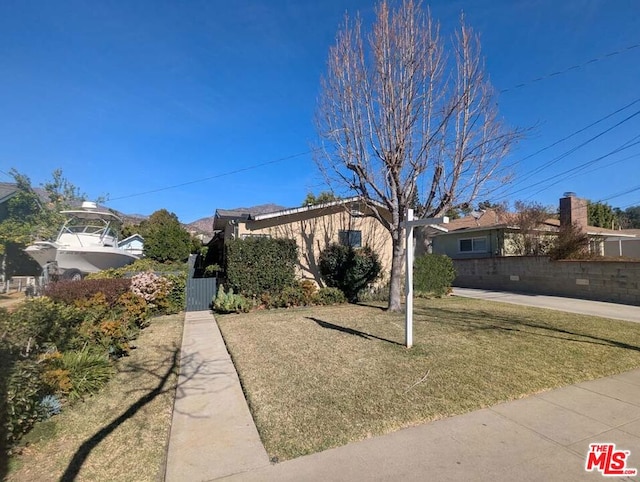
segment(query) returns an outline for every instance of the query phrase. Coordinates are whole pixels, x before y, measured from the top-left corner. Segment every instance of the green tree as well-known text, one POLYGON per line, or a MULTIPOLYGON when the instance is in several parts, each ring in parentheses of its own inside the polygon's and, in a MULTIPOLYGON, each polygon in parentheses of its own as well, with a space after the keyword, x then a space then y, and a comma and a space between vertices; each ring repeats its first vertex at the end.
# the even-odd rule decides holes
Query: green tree
POLYGON ((623 213, 623 223, 624 223, 623 227, 627 229, 640 229, 640 206, 632 206, 625 209, 623 213))
POLYGON ((15 195, 7 201, 0 223, 0 254, 2 258, 3 273, 8 277, 19 273, 24 268, 31 274, 34 266, 27 257, 23 256, 22 249, 34 239, 50 239, 54 238, 64 219, 59 211, 69 208, 80 200, 82 196, 77 188, 63 176, 62 171, 58 169, 52 172, 52 179, 43 185, 44 194, 38 194, 32 185, 29 177, 12 168, 9 174, 13 177, 17 191, 15 195))
POLYGON ((336 196, 332 192, 328 191, 324 191, 317 195, 317 196, 312 193, 308 193, 302 205, 305 206, 310 206, 327 203, 339 200, 340 198, 336 196))
POLYGON ((140 234, 145 238, 144 247, 144 252, 145 256, 160 262, 183 261, 187 259, 189 255, 191 247, 191 239, 189 233, 183 228, 175 214, 170 212, 165 209, 161 209, 153 213, 149 219, 141 223, 142 231, 140 234))
POLYGON ((592 226, 613 229, 620 226, 620 220, 614 209, 606 203, 588 201, 588 224, 592 226))

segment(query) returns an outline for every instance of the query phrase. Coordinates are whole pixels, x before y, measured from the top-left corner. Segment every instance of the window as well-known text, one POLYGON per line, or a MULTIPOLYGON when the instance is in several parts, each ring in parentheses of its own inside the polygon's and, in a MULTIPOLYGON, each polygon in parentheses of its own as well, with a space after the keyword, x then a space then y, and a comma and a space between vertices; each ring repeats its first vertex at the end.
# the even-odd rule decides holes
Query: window
POLYGON ((459 239, 459 251, 469 253, 487 253, 487 241, 486 237, 480 237, 476 238, 459 239))
POLYGON ((339 242, 341 245, 355 247, 362 247, 362 236, 361 231, 357 230, 340 230, 339 233, 339 242))

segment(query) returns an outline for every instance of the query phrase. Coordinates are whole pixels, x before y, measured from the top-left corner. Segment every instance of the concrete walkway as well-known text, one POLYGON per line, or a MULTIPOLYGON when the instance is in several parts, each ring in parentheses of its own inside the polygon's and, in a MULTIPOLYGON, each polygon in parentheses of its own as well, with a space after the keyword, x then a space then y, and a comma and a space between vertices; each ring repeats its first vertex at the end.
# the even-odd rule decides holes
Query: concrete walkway
POLYGON ((622 320, 636 322, 640 322, 640 307, 613 303, 552 296, 495 291, 478 289, 454 288, 453 295, 523 305, 555 310, 622 320))
MULTIPOLYGON (((585 472, 585 460, 590 443, 616 443, 616 449, 630 451, 626 467, 640 469, 640 370, 579 384, 407 429, 277 464, 270 464, 258 437, 232 365, 212 314, 187 314, 183 344, 183 365, 171 432, 166 474, 169 481, 195 481, 214 480, 237 481, 470 481, 534 480, 539 481, 603 479, 599 472, 585 472)), ((618 480, 640 480, 636 478, 617 477, 618 480)))
POLYGON ((186 312, 185 317, 181 356, 181 364, 166 463, 166 482, 212 480, 228 475, 269 465, 268 456, 262 444, 245 400, 238 377, 214 318, 210 311, 198 312, 186 312))

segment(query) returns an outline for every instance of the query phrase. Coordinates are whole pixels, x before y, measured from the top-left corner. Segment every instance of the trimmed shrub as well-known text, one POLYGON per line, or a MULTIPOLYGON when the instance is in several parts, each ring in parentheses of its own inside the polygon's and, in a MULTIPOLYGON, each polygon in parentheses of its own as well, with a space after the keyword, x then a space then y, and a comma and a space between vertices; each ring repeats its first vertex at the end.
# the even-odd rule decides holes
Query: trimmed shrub
POLYGON ((312 297, 312 303, 319 305, 331 305, 345 303, 347 299, 343 292, 340 289, 331 287, 320 288, 312 297))
POLYGON ((377 279, 382 268, 378 255, 370 247, 356 248, 335 244, 331 244, 321 252, 318 265, 322 277, 328 287, 339 288, 350 302, 358 301, 360 292, 377 279))
POLYGON ((228 292, 225 292, 224 287, 221 285, 216 296, 213 301, 213 307, 216 312, 223 313, 232 313, 249 312, 251 304, 243 295, 235 294, 233 288, 230 288, 228 292))
POLYGON ((238 293, 251 297, 257 297, 265 293, 275 294, 281 292, 284 288, 295 284, 295 267, 298 260, 298 247, 293 239, 275 239, 263 237, 229 241, 226 245, 225 268, 225 275, 228 286, 238 293))
POLYGON ((186 263, 179 262, 173 263, 162 263, 149 258, 141 258, 130 264, 117 269, 113 268, 89 274, 85 279, 99 279, 122 278, 130 277, 132 274, 149 271, 165 273, 169 271, 174 272, 182 272, 187 273, 188 267, 186 263))
POLYGON ((136 326, 140 328, 143 328, 149 325, 148 318, 148 306, 145 300, 141 297, 132 292, 128 292, 120 296, 118 304, 122 309, 122 319, 130 326, 136 326))
POLYGON ((50 284, 45 288, 44 295, 57 302, 61 302, 67 304, 73 304, 74 301, 81 300, 85 300, 90 298, 98 293, 102 293, 105 297, 106 301, 109 306, 113 306, 117 301, 119 297, 130 289, 131 283, 131 279, 86 279, 78 281, 60 281, 50 284))
POLYGON ((165 298, 158 300, 159 311, 165 314, 173 314, 184 310, 186 297, 186 286, 187 274, 186 273, 174 274, 167 274, 163 275, 171 284, 171 288, 165 298))
POLYGON ((13 445, 24 434, 29 431, 40 417, 39 402, 44 394, 44 386, 40 379, 41 367, 34 359, 20 359, 15 361, 8 377, 6 392, 6 404, 5 421, 6 439, 9 446, 13 445))
POLYGON ((416 258, 414 262, 414 267, 413 280, 415 294, 425 296, 434 295, 439 297, 445 295, 450 291, 452 283, 456 275, 452 260, 446 255, 426 254, 416 258))
POLYGON ((35 352, 46 344, 55 344, 61 351, 78 345, 77 330, 87 315, 83 310, 73 306, 62 306, 45 297, 29 299, 20 304, 14 312, 5 316, 0 316, 0 333, 5 333, 6 340, 25 355, 35 352))

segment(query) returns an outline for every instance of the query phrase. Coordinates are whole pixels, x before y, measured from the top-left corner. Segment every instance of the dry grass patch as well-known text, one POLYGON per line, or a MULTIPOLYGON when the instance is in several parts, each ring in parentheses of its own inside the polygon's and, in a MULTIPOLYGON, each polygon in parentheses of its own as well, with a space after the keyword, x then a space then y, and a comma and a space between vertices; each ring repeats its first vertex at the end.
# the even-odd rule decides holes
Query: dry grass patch
POLYGON ((160 480, 167 445, 177 378, 178 361, 184 314, 153 318, 149 327, 142 331, 135 343, 137 347, 129 356, 120 360, 117 365, 118 373, 99 394, 66 408, 63 413, 39 424, 26 438, 32 442, 23 449, 22 454, 11 459, 13 469, 7 479, 11 481, 32 481, 73 480, 77 473, 77 480, 119 481, 123 480, 150 481, 160 480))
POLYGON ((640 324, 464 298, 415 300, 414 349, 404 349, 404 320, 402 314, 386 312, 377 307, 351 305, 256 312, 247 314, 218 316, 218 322, 239 374, 258 429, 269 454, 280 460, 287 459, 389 432, 404 427, 466 412, 543 391, 640 367, 640 324))
POLYGON ((16 308, 19 303, 25 300, 26 297, 24 292, 12 292, 10 293, 4 293, 0 294, 0 307, 6 308, 10 311, 16 308))

